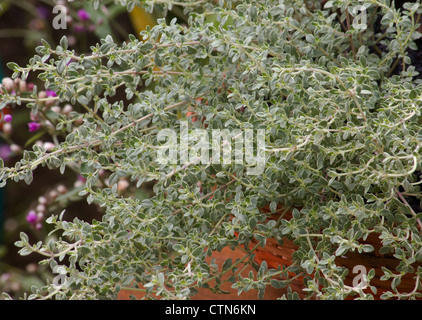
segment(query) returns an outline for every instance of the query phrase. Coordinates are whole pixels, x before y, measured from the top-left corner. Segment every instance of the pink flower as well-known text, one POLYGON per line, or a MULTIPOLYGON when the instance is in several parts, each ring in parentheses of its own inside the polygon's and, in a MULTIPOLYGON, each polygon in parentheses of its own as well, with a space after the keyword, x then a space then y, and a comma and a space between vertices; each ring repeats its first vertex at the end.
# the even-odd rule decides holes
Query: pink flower
POLYGON ((0 147, 0 158, 4 160, 8 160, 12 151, 11 150, 10 146, 7 144, 1 144, 0 147))
POLYGON ((49 97, 57 97, 57 95, 55 91, 51 90, 46 90, 45 93, 46 91, 46 96, 49 97))
POLYGON ((39 118, 38 114, 34 114, 33 112, 30 112, 30 117, 31 121, 36 122, 40 119, 39 118))
POLYGON ((74 31, 78 33, 81 33, 85 31, 85 27, 83 26, 78 25, 74 25, 74 31))
POLYGON ((9 114, 8 114, 4 116, 4 121, 8 123, 12 122, 12 116, 9 114))
POLYGON ((77 14, 79 18, 83 21, 86 21, 90 19, 90 15, 86 10, 82 9, 80 9, 77 14))
POLYGON ((37 215, 35 211, 34 210, 30 210, 32 211, 29 211, 26 217, 26 221, 31 224, 33 224, 37 222, 37 215))
POLYGON ((37 122, 30 122, 29 124, 28 122, 29 132, 34 132, 38 130, 39 130, 39 129, 41 126, 41 124, 37 122))

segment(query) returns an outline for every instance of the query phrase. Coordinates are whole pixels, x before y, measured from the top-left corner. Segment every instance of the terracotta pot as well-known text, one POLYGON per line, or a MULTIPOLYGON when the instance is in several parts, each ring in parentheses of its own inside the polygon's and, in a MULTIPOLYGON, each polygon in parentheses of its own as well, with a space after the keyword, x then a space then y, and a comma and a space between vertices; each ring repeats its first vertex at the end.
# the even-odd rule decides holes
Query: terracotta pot
MULTIPOLYGON (((199 288, 199 292, 191 300, 258 300, 258 294, 257 290, 250 290, 246 292, 242 292, 239 296, 237 290, 231 288, 231 282, 225 282, 221 285, 221 289, 226 292, 221 294, 213 293, 210 289, 204 288, 199 288)), ((221 268, 226 259, 231 258, 235 261, 244 257, 246 253, 243 249, 239 248, 232 250, 228 247, 226 247, 220 252, 214 252, 212 256, 206 259, 209 264, 213 258, 215 259, 215 263, 221 268)), ((282 296, 285 292, 285 290, 272 288, 273 287, 268 286, 265 292, 264 299, 267 300, 274 300, 282 296)), ((121 290, 118 295, 118 300, 128 300, 132 294, 138 299, 144 298, 144 293, 134 290, 121 290)), ((251 270, 256 276, 256 271, 249 265, 241 274, 246 277, 251 270)), ((226 281, 231 274, 226 273, 222 281, 226 281)), ((209 284, 211 288, 215 286, 215 282, 210 282, 209 284)), ((240 264, 239 266, 240 270, 244 265, 240 264)))
MULTIPOLYGON (((345 281, 346 285, 352 286, 354 277, 358 274, 352 272, 353 268, 358 265, 363 265, 367 271, 374 269, 375 273, 375 277, 371 280, 370 285, 376 287, 377 293, 375 294, 368 288, 362 291, 373 294, 375 299, 379 299, 382 294, 388 291, 392 291, 391 286, 392 280, 380 280, 384 273, 381 268, 384 267, 396 274, 400 273, 395 269, 399 265, 400 261, 394 257, 392 253, 386 254, 380 254, 379 250, 382 246, 380 238, 379 239, 380 234, 370 234, 364 243, 372 245, 374 248, 374 252, 368 253, 348 252, 345 256, 337 257, 336 262, 338 266, 346 267, 349 271, 349 273, 345 281)), ((404 293, 408 293, 414 290, 415 284, 414 275, 408 273, 404 276, 403 276, 400 284, 397 288, 398 292, 404 293)), ((416 270, 418 266, 422 266, 422 263, 415 262, 412 266, 416 270)))
MULTIPOLYGON (((376 287, 377 291, 375 294, 369 287, 362 291, 372 294, 376 300, 380 300, 381 295, 387 291, 392 291, 391 286, 391 280, 380 280, 384 273, 381 268, 384 267, 396 274, 400 273, 395 270, 400 261, 391 254, 380 254, 378 250, 383 246, 379 237, 381 235, 371 233, 365 241, 361 241, 362 244, 369 244, 374 247, 374 251, 367 253, 349 252, 343 256, 337 257, 335 263, 339 266, 347 268, 349 272, 345 280, 345 285, 353 286, 353 281, 360 272, 353 273, 354 266, 363 266, 368 273, 373 268, 375 272, 374 278, 370 281, 370 285, 376 287)), ((284 238, 282 247, 275 239, 267 239, 267 243, 264 248, 260 247, 256 250, 256 262, 259 264, 265 260, 270 268, 276 268, 283 265, 289 266, 292 262, 292 255, 298 248, 293 241, 284 238)), ((406 274, 397 288, 400 293, 408 293, 414 290, 415 284, 414 274, 406 274)), ((416 262, 411 266, 416 270, 418 266, 422 266, 421 262, 416 262)), ((295 288, 301 297, 302 289, 300 285, 295 288)), ((291 213, 287 213, 283 218, 287 220, 291 219, 291 213)), ((273 215, 268 219, 278 219, 279 215, 273 215)), ((269 214, 270 210, 266 207, 261 210, 269 214)), ((251 248, 258 242, 252 242, 251 248)), ((350 295, 350 299, 355 298, 350 295)))
MULTIPOLYGON (((391 291, 391 280, 381 280, 380 278, 384 273, 381 268, 385 267, 394 272, 400 261, 394 258, 392 254, 380 254, 379 250, 382 246, 380 239, 378 234, 371 234, 363 243, 373 245, 375 251, 368 253, 349 252, 343 256, 337 257, 335 261, 337 265, 347 268, 349 272, 345 280, 345 284, 349 286, 353 286, 353 281, 358 274, 353 272, 354 267, 360 265, 364 267, 368 273, 373 268, 375 272, 375 277, 370 281, 371 286, 375 286, 377 290, 375 295, 369 287, 363 290, 365 293, 369 293, 373 295, 375 300, 379 300, 381 295, 387 291, 391 291)), ((255 251, 255 262, 259 265, 265 260, 269 268, 277 269, 278 266, 290 266, 293 260, 292 255, 298 248, 291 239, 283 238, 283 245, 281 245, 274 239, 270 238, 266 240, 266 247, 258 247, 255 251)), ((221 288, 229 294, 214 294, 208 289, 200 289, 198 294, 192 300, 225 300, 229 299, 234 300, 252 300, 257 299, 257 292, 253 290, 238 295, 237 290, 231 289, 231 283, 225 282, 221 288)), ((241 248, 234 250, 225 247, 221 252, 216 252, 208 259, 208 263, 214 257, 217 264, 221 267, 226 259, 231 258, 235 261, 238 258, 244 257, 246 251, 241 248)), ((400 285, 397 288, 399 292, 410 292, 414 289, 415 281, 410 273, 402 278, 400 285)), ((268 300, 280 298, 286 291, 283 289, 276 289, 270 286, 267 286, 264 299, 268 300)), ((303 277, 295 279, 291 284, 293 291, 297 292, 301 298, 305 297, 303 277)), ((128 299, 130 294, 134 294, 138 298, 143 297, 139 293, 126 290, 119 293, 119 299, 128 299)), ((262 211, 269 214, 269 219, 278 219, 280 215, 276 214, 270 215, 270 211, 268 207, 264 207, 262 211)), ((256 276, 256 270, 249 265, 242 274, 246 275, 252 270, 256 276)), ((282 217, 288 220, 291 219, 291 213, 289 211, 282 217)), ((252 240, 249 246, 251 249, 258 243, 252 240)), ((422 263, 414 263, 412 266, 416 269, 418 266, 422 266, 422 263)), ((356 296, 351 296, 347 299, 352 299, 356 296)), ((231 275, 227 275, 224 280, 231 275)), ((214 285, 210 283, 211 288, 214 285)))
MULTIPOLYGON (((279 245, 275 239, 267 239, 267 245, 263 248, 256 249, 255 261, 260 265, 263 260, 266 260, 268 267, 276 269, 278 265, 284 265, 289 266, 292 262, 292 254, 297 248, 290 239, 285 238, 282 246, 279 245)), ((204 288, 199 288, 198 294, 191 298, 193 300, 258 300, 258 290, 250 290, 239 295, 237 290, 231 288, 231 282, 223 282, 232 275, 226 272, 222 281, 221 289, 227 292, 223 294, 213 293, 210 289, 204 288)), ((219 266, 220 271, 226 259, 232 258, 233 262, 244 257, 247 253, 245 249, 240 247, 233 250, 226 246, 221 252, 215 252, 205 260, 209 263, 215 258, 215 263, 219 266)), ((288 291, 284 288, 279 290, 271 286, 267 286, 265 291, 264 300, 275 300, 279 298, 288 291)), ((121 290, 118 296, 120 300, 130 299, 130 295, 134 295, 138 299, 142 298, 144 295, 138 291, 132 290, 121 290)), ((303 287, 303 278, 297 278, 290 285, 294 291, 298 292, 300 297, 306 296, 302 291, 303 287)), ((243 270, 242 275, 246 277, 251 270, 256 277, 257 270, 249 265, 243 270)), ((251 249, 256 243, 252 241, 250 245, 251 249)), ((209 284, 211 288, 216 284, 212 282, 209 284)), ((240 264, 239 269, 243 268, 245 264, 240 264)), ((272 218, 276 219, 278 215, 273 215, 272 218)))

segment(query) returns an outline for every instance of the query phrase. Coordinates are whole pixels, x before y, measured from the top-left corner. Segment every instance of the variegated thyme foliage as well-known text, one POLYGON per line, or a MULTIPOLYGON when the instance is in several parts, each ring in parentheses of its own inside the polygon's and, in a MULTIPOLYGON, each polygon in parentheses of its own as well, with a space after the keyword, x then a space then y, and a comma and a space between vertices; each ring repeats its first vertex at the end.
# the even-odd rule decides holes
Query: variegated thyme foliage
MULTIPOLYGON (((158 25, 125 43, 115 43, 112 37, 106 37, 85 55, 69 50, 66 37, 54 48, 44 41, 26 67, 10 63, 15 78, 23 79, 34 72, 55 95, 39 99, 37 86, 27 95, 16 95, 4 89, 0 96, 2 107, 13 102, 19 108, 29 107, 51 123, 50 134, 58 138, 55 147, 47 151, 39 145, 24 151, 22 159, 13 166, 1 168, 0 179, 2 185, 21 180, 31 183, 33 171, 42 165, 63 172, 69 168, 79 171, 86 181, 79 194, 104 209, 103 221, 66 220, 66 214, 48 218, 59 236, 57 240, 33 245, 24 233, 17 244, 23 254, 40 253, 62 281, 34 289, 28 298, 82 299, 115 298, 118 290, 142 284, 148 298, 153 292, 164 299, 186 299, 216 279, 216 292, 223 273, 229 274, 232 286, 240 292, 256 288, 261 298, 267 286, 289 287, 293 279, 303 279, 308 298, 343 299, 350 295, 368 300, 376 290, 363 291, 344 283, 346 269, 336 265, 335 259, 352 251, 365 253, 374 251, 373 246, 364 242, 369 234, 377 234, 382 242, 382 253, 393 253, 399 263, 396 270, 384 270, 383 279, 393 279, 390 292, 384 293, 383 298, 420 298, 422 269, 413 264, 422 261, 421 214, 410 207, 405 197, 419 197, 422 144, 421 86, 409 55, 409 49, 415 49, 422 6, 411 3, 398 10, 387 0, 308 1, 289 0, 233 1, 172 1, 168 0, 136 1, 118 1, 130 10, 137 4, 169 10, 179 5, 190 18, 187 26, 161 20, 158 25), (158 132, 165 129, 179 130, 181 122, 188 120, 190 129, 265 130, 265 171, 260 175, 246 175, 247 164, 220 165, 195 163, 164 165, 157 162, 158 132), (255 278, 240 276, 240 262, 252 263, 257 248, 271 238, 281 241, 284 236, 293 239, 298 247, 291 265, 273 269, 262 263, 255 278), (227 246, 248 248, 243 260, 227 260, 222 269, 205 261, 206 256, 227 246), (68 116, 41 113, 41 106, 50 101, 72 105, 75 111, 68 116), (394 290, 406 273, 414 274, 415 290, 405 293, 394 290), (141 200, 132 192, 147 182, 154 182, 154 196, 141 200), (271 211, 281 213, 280 219, 272 220, 260 209, 268 205, 271 211), (117 186, 122 177, 131 183, 123 194, 117 186), (127 99, 110 102, 118 90, 124 90, 127 99), (291 220, 283 218, 284 209, 294 210, 291 220), (256 239, 259 245, 248 247, 251 239, 256 239)), ((298 297, 290 288, 284 298, 298 297)), ((375 272, 368 270, 369 286, 375 272)))

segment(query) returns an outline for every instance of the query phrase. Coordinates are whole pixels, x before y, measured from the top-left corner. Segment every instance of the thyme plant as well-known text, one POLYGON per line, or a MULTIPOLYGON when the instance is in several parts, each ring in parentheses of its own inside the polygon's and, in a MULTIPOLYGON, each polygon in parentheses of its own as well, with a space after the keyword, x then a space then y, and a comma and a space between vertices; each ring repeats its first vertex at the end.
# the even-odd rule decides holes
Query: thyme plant
MULTIPOLYGON (((421 212, 409 205, 409 196, 419 201, 422 139, 421 84, 409 53, 417 48, 421 4, 407 3, 399 9, 389 0, 304 1, 295 0, 225 1, 115 0, 130 10, 139 5, 166 12, 178 5, 189 18, 187 25, 159 20, 157 25, 119 44, 109 35, 83 55, 70 50, 65 36, 55 48, 44 41, 26 66, 9 63, 14 78, 23 80, 35 73, 41 82, 30 92, 15 92, 3 86, 0 98, 2 107, 28 108, 49 131, 54 146, 48 149, 36 144, 23 151, 21 160, 9 167, 1 166, 0 185, 22 180, 31 183, 34 171, 42 165, 58 171, 75 170, 86 179, 78 192, 86 201, 103 208, 102 221, 66 220, 66 210, 47 219, 53 230, 51 238, 34 244, 24 232, 17 244, 21 255, 35 253, 43 255, 42 264, 49 264, 53 273, 61 275, 61 283, 49 282, 24 298, 85 299, 114 298, 122 288, 142 289, 146 298, 187 299, 195 295, 201 286, 219 293, 223 274, 228 274, 233 287, 239 292, 258 289, 260 299, 268 286, 287 289, 281 298, 293 299, 300 295, 290 287, 293 279, 303 278, 304 298, 315 299, 372 299, 377 290, 371 282, 376 272, 369 270, 366 279, 370 291, 344 283, 348 269, 337 265, 336 259, 350 252, 369 253, 379 250, 365 241, 371 235, 376 235, 382 245, 379 254, 391 253, 398 262, 396 269, 383 268, 383 280, 392 280, 390 289, 381 298, 415 299, 421 297, 422 255, 421 212), (196 129, 217 130, 265 130, 265 168, 261 174, 248 174, 248 163, 205 163, 195 161, 162 164, 157 161, 157 151, 167 143, 157 138, 161 130, 171 129, 178 133, 187 120, 190 133, 196 129), (266 245, 268 238, 275 238, 282 246, 284 238, 293 239, 297 248, 291 265, 272 269, 265 262, 257 266, 253 259, 257 249, 266 245), (227 259, 222 267, 204 260, 225 247, 243 248, 246 254, 242 260, 227 259), (402 293, 397 288, 405 274, 410 274, 415 282, 414 291, 402 293), (153 182, 153 195, 146 199, 137 197, 136 189, 153 182), (257 267, 257 276, 241 276, 240 262, 257 267), (62 114, 50 106, 73 106, 72 113, 62 114), (52 90, 55 95, 39 96, 41 90, 52 90), (117 92, 124 92, 125 98, 115 100, 117 92), (287 209, 293 213, 291 219, 283 215, 287 209), (279 213, 279 219, 268 219, 272 213, 279 213)), ((255 133, 252 141, 256 147, 258 137, 255 133)))

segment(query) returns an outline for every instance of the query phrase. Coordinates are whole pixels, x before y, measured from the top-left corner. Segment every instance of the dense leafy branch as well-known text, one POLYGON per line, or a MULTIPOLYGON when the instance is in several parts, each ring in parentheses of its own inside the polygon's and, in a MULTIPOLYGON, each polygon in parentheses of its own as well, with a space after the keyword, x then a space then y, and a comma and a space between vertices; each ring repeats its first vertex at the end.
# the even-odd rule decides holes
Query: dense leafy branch
MULTIPOLYGON (((51 151, 36 146, 25 151, 21 160, 11 167, 1 167, 0 180, 3 186, 10 180, 31 182, 33 171, 42 164, 64 172, 68 166, 79 171, 87 181, 79 195, 103 208, 103 221, 65 221, 62 217, 52 216, 48 220, 60 234, 58 241, 32 246, 24 235, 18 243, 22 254, 41 253, 54 271, 59 270, 66 280, 62 285, 35 289, 31 298, 114 298, 119 289, 129 287, 170 299, 186 299, 227 273, 238 292, 256 288, 262 298, 266 286, 289 287, 294 280, 303 278, 308 298, 339 299, 356 294, 361 298, 372 298, 370 293, 344 283, 346 270, 336 264, 336 259, 350 252, 370 253, 375 247, 365 242, 369 235, 378 234, 385 253, 392 252, 400 262, 396 270, 384 270, 386 279, 394 278, 391 292, 385 293, 384 298, 420 298, 421 268, 412 266, 422 261, 420 221, 422 215, 411 208, 403 195, 410 194, 420 197, 421 129, 421 88, 407 53, 421 35, 417 31, 420 4, 408 5, 401 11, 392 7, 390 1, 277 1, 268 0, 245 2, 218 1, 155 1, 115 1, 132 8, 139 3, 151 9, 155 5, 167 10, 180 5, 189 17, 189 27, 165 21, 122 44, 115 43, 111 37, 106 37, 87 54, 78 54, 69 49, 66 37, 56 49, 44 42, 26 67, 10 64, 16 78, 36 74, 48 90, 53 90, 58 96, 39 98, 39 88, 20 96, 3 89, 0 98, 2 107, 11 103, 42 113, 47 102, 72 104, 76 110, 68 116, 55 115, 51 130, 60 138, 51 151), (196 162, 162 165, 157 160, 157 151, 163 144, 158 138, 160 130, 169 129, 180 132, 184 120, 188 121, 189 129, 265 130, 265 169, 261 175, 248 175, 246 164, 204 164, 196 162), (238 266, 243 263, 254 264, 254 254, 272 238, 281 242, 287 236, 298 246, 291 265, 272 269, 264 262, 258 269, 257 277, 243 277, 238 266), (227 260, 220 271, 204 259, 225 247, 244 248, 245 258, 235 261, 227 260), (415 275, 414 291, 403 294, 394 289, 407 272, 415 275), (138 199, 133 191, 147 182, 154 182, 154 195, 147 199, 138 199), (293 208, 292 218, 267 219, 271 216, 262 209, 267 205, 274 214, 280 208, 293 208), (352 9, 363 6, 370 19, 365 25, 353 25, 356 14, 352 9), (400 73, 391 76, 396 59, 402 60, 400 73), (122 178, 131 185, 125 192, 117 188, 122 178), (378 18, 382 31, 377 33, 372 27, 378 18), (65 255, 70 259, 68 265, 58 265, 65 255), (112 102, 119 92, 126 98, 112 102)), ((290 293, 284 297, 295 298, 296 294, 290 293)), ((368 273, 369 284, 374 275, 368 273)))

